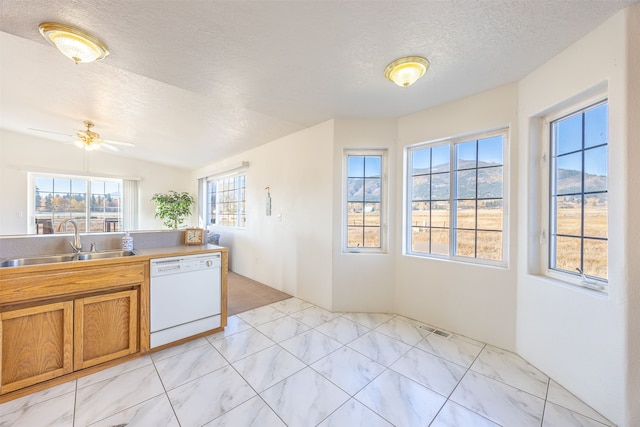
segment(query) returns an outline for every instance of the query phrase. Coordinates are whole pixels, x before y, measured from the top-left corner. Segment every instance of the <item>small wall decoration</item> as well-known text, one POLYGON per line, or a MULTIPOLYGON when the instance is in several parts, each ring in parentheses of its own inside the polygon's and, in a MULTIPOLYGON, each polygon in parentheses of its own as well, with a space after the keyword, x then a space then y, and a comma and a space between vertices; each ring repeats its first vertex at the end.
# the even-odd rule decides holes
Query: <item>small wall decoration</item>
POLYGON ((266 216, 271 216, 271 200, 270 193, 269 191, 270 187, 266 187, 265 190, 267 190, 266 205, 266 216))

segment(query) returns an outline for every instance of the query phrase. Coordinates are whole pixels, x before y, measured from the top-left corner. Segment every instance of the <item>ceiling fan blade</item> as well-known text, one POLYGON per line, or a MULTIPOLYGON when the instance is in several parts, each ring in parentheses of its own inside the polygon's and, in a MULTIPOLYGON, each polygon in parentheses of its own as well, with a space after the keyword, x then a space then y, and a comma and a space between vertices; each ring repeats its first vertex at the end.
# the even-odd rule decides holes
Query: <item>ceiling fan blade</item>
POLYGON ((73 135, 65 133, 53 131, 40 129, 32 128, 28 128, 28 130, 40 132, 51 133, 66 136, 73 136, 73 135))
MULTIPOLYGON (((103 140, 98 133, 91 130, 94 125, 93 122, 86 120, 84 123, 87 129, 76 130, 75 133, 78 140, 73 140, 65 143, 68 144, 74 144, 80 148, 90 151, 98 149, 102 146, 112 151, 117 152, 121 150, 117 146, 128 147, 135 147, 133 143, 109 140, 103 140)), ((29 128, 29 130, 50 133, 71 137, 74 135, 59 132, 33 128, 29 128)))
POLYGON ((104 147, 116 152, 120 151, 120 149, 112 144, 111 140, 110 142, 103 142, 98 145, 98 149, 100 147, 104 147))
POLYGON ((130 147, 134 147, 136 145, 131 143, 118 141, 103 139, 103 142, 110 144, 124 146, 130 147))

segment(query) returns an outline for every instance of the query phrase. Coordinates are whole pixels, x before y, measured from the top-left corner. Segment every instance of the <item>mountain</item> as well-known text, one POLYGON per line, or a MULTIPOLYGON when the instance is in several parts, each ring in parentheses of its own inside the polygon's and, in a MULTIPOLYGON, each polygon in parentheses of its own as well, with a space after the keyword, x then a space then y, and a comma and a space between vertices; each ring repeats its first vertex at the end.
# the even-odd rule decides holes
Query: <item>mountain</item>
MULTIPOLYGON (((445 200, 449 199, 450 178, 448 173, 437 173, 449 171, 449 162, 432 167, 433 174, 429 175, 429 169, 414 169, 413 186, 414 200, 429 200, 429 191, 432 191, 431 200, 445 200)), ((485 162, 479 162, 478 181, 479 198, 503 198, 503 168, 493 163, 485 162)), ((475 161, 461 161, 458 165, 458 198, 475 198, 475 161)), ((565 194, 580 193, 582 186, 582 175, 580 171, 563 169, 559 169, 557 174, 558 188, 558 194, 565 194)), ((593 174, 584 174, 585 192, 600 191, 605 191, 607 187, 607 177, 593 174)))
POLYGON ((379 178, 369 178, 365 180, 361 179, 350 179, 348 186, 348 200, 361 201, 364 194, 364 201, 370 201, 379 202, 381 194, 381 182, 379 178))
MULTIPOLYGON (((580 171, 564 169, 558 169, 557 174, 557 195, 565 194, 580 193, 582 190, 582 174, 580 171)), ((604 176, 592 174, 584 174, 584 184, 585 192, 598 191, 605 191, 607 188, 607 176, 604 176)))
MULTIPOLYGON (((449 162, 432 167, 433 175, 428 175, 428 169, 414 169, 413 186, 413 192, 414 200, 429 200, 429 191, 431 191, 431 200, 448 200, 450 187, 450 173, 437 173, 441 171, 449 172, 449 162)), ((489 162, 478 162, 478 189, 480 198, 503 198, 503 170, 502 165, 489 162)), ((476 178, 476 161, 459 161, 458 166, 458 198, 475 198, 476 178)))

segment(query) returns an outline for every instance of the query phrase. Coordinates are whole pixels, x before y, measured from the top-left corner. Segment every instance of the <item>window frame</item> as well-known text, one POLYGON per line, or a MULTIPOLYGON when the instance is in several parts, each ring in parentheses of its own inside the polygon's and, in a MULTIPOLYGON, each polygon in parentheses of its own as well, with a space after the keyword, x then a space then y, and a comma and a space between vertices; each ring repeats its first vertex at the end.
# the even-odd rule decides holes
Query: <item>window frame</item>
MULTIPOLYGON (((455 136, 413 144, 404 148, 403 219, 403 255, 407 256, 480 265, 506 268, 509 264, 509 250, 508 246, 509 238, 508 228, 509 208, 509 151, 510 127, 506 126, 455 136), (495 136, 502 136, 502 225, 501 234, 502 252, 500 260, 496 260, 465 256, 455 254, 456 246, 457 214, 456 216, 457 186, 456 175, 457 170, 456 145, 462 143, 486 139, 495 136), (448 146, 449 150, 449 197, 447 201, 449 205, 448 246, 449 254, 443 254, 418 252, 412 249, 412 209, 413 195, 412 180, 413 176, 412 171, 413 152, 420 149, 441 147, 448 146)), ((481 231, 476 221, 475 231, 481 231)), ((475 195, 474 201, 483 200, 475 195)), ((468 170, 481 170, 477 167, 468 170)), ((477 249, 477 235, 475 242, 477 249)))
POLYGON ((388 235, 387 231, 388 205, 388 149, 384 148, 378 149, 343 149, 342 188, 342 206, 341 210, 342 222, 342 232, 341 245, 343 254, 386 254, 388 251, 388 235), (350 156, 381 156, 381 174, 380 178, 381 182, 380 201, 380 247, 348 247, 348 207, 349 203, 348 196, 348 160, 350 156))
POLYGON ((241 171, 236 173, 207 177, 204 187, 204 218, 206 227, 218 227, 238 229, 245 229, 247 220, 246 201, 246 185, 247 175, 245 171, 241 171), (239 178, 243 180, 244 186, 238 186, 233 190, 240 194, 236 194, 237 202, 236 217, 237 217, 235 225, 230 225, 222 224, 218 220, 221 214, 219 210, 220 204, 217 199, 220 192, 219 186, 224 185, 223 181, 231 179, 235 180, 239 178), (211 204, 209 187, 210 183, 215 183, 216 187, 216 222, 211 224, 211 204))
MULTIPOLYGON (((542 275, 554 280, 584 289, 588 289, 607 294, 609 286, 608 280, 591 276, 587 276, 589 282, 594 283, 596 287, 583 284, 583 279, 579 273, 551 268, 552 221, 553 171, 552 123, 578 114, 604 103, 609 104, 609 98, 606 92, 599 93, 580 100, 552 111, 543 116, 542 125, 542 161, 541 186, 542 190, 540 212, 540 259, 542 264, 540 270, 542 275)), ((607 207, 607 252, 610 246, 609 207, 607 207)), ((609 164, 610 158, 609 153, 610 141, 607 137, 607 171, 609 171, 609 164)), ((607 195, 610 191, 610 185, 607 181, 607 195)), ((607 269, 611 258, 607 257, 607 269)), ((607 118, 609 130, 609 114, 607 118)), ((580 151, 584 153, 584 145, 580 151)))
MULTIPOLYGON (((92 181, 112 182, 118 184, 119 194, 119 198, 117 214, 119 229, 111 232, 122 232, 124 227, 124 213, 125 209, 124 205, 125 201, 124 192, 124 178, 119 178, 89 175, 81 175, 62 173, 34 172, 28 172, 29 192, 29 198, 28 215, 29 221, 27 229, 30 233, 37 233, 35 222, 37 215, 37 210, 35 205, 36 195, 36 183, 39 178, 58 180, 84 181, 86 184, 84 195, 85 195, 84 227, 85 231, 80 231, 83 233, 108 233, 104 229, 97 231, 92 231, 90 222, 92 209, 91 202, 93 194, 103 194, 92 192, 92 181)), ((57 227, 53 227, 54 234, 58 234, 57 227)), ((58 211, 61 213, 72 213, 69 211, 58 211)), ((67 230, 61 230, 60 233, 67 233, 67 230)), ((75 219, 72 215, 68 219, 75 219)))

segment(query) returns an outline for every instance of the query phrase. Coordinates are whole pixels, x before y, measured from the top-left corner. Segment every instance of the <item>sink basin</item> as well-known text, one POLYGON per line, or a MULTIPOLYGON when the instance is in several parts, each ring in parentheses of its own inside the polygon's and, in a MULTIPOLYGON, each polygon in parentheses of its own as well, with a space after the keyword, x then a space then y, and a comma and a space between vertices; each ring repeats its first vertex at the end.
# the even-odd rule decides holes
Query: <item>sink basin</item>
POLYGON ((29 257, 9 259, 0 263, 0 268, 5 267, 10 267, 32 265, 52 263, 67 262, 81 260, 89 260, 115 258, 137 255, 137 252, 130 250, 107 250, 109 251, 91 252, 86 252, 78 254, 73 253, 69 254, 52 255, 48 255, 29 257))
POLYGON ((0 263, 0 267, 8 267, 30 265, 42 264, 49 263, 66 262, 76 260, 76 254, 63 254, 61 255, 50 255, 29 257, 21 258, 9 259, 4 261, 0 263))
POLYGON ((78 254, 78 260, 85 260, 102 259, 124 257, 136 255, 138 254, 134 251, 130 250, 114 250, 110 251, 90 252, 82 253, 78 254))

